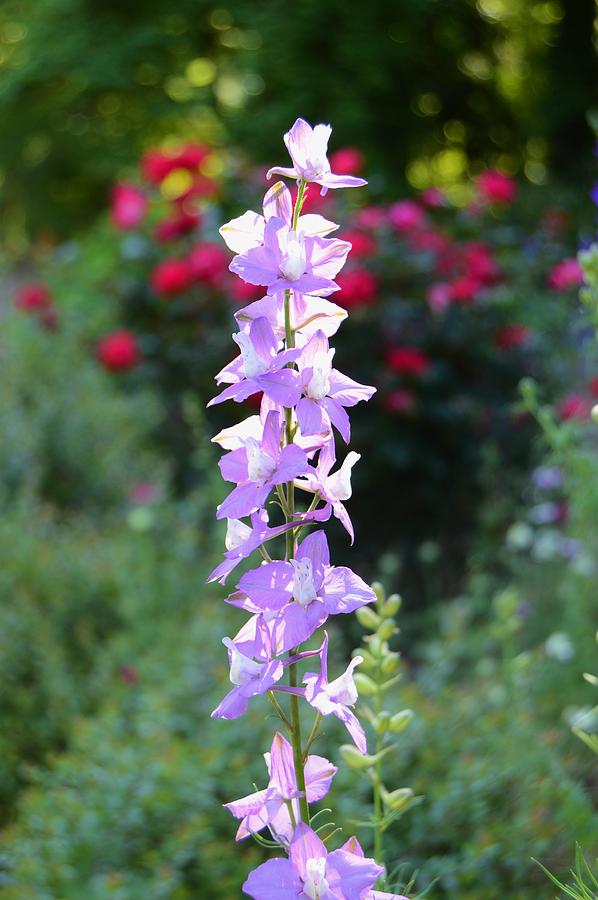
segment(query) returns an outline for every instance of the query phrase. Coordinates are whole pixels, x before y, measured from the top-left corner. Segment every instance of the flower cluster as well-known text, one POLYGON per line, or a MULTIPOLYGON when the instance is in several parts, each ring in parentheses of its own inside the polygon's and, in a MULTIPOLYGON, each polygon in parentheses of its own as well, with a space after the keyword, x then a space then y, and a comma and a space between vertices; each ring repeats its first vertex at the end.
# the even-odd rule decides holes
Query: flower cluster
POLYGON ((266 192, 261 213, 249 211, 220 228, 223 239, 235 255, 229 269, 260 290, 261 297, 235 313, 239 331, 232 335, 240 354, 215 377, 222 389, 209 405, 261 395, 260 412, 221 432, 214 439, 225 451, 220 463, 221 475, 235 486, 216 511, 218 519, 227 519, 226 554, 207 580, 224 582, 238 564, 259 548, 264 561, 242 576, 226 602, 248 613, 249 618, 235 637, 222 639, 228 651, 232 687, 212 714, 225 720, 241 717, 254 697, 268 695, 291 739, 276 732, 267 760, 269 786, 226 806, 240 821, 237 840, 268 828, 273 842, 287 855, 266 862, 249 875, 243 891, 255 900, 302 897, 359 900, 394 896, 373 890, 384 868, 365 857, 355 837, 331 853, 310 824, 309 805, 325 796, 337 769, 326 759, 308 754, 323 717, 335 716, 344 724, 359 753, 367 753, 365 731, 352 710, 358 696, 352 672, 363 660, 356 656, 342 675, 329 678, 326 631, 318 649, 301 648, 332 616, 350 613, 376 600, 374 591, 348 567, 331 565, 327 539, 322 529, 303 534, 308 527, 337 516, 353 540, 353 527, 344 503, 351 495, 351 469, 360 456, 352 451, 337 465, 337 441, 347 444, 351 435, 347 409, 372 397, 375 388, 357 383, 334 367, 330 341, 347 313, 328 298, 338 289, 337 278, 352 244, 329 236, 338 226, 316 213, 301 213, 309 185, 318 185, 323 195, 330 189, 363 185, 364 179, 332 173, 326 152, 331 128, 320 124, 313 129, 299 118, 284 138, 294 166, 271 169, 268 175, 281 174, 297 181, 296 199, 281 181, 266 192), (302 740, 299 709, 300 700, 315 711, 314 727, 305 745, 302 740), (265 545, 284 534, 286 546, 285 559, 273 559, 265 545), (279 507, 284 520, 271 525, 267 505, 279 507), (299 685, 298 664, 308 659, 315 671, 306 673, 299 685), (298 491, 311 502, 296 503, 298 491), (278 701, 288 697, 289 711, 278 701))

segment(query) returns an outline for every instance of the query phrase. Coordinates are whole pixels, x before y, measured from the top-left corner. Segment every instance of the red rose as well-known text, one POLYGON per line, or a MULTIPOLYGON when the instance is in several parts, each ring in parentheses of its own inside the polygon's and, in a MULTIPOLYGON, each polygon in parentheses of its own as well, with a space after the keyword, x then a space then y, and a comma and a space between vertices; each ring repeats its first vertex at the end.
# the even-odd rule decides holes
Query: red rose
POLYGON ((339 292, 334 296, 334 300, 343 307, 348 308, 370 305, 374 300, 378 291, 378 280, 373 274, 364 269, 352 269, 337 276, 336 281, 340 288, 339 292))
POLYGON ((111 372, 123 372, 134 368, 139 362, 141 358, 140 348, 137 339, 130 331, 120 330, 108 334, 98 342, 96 351, 98 359, 105 369, 111 372))
POLYGON ((497 280, 498 274, 498 267, 490 249, 486 244, 480 241, 473 241, 463 245, 463 260, 467 274, 483 284, 490 284, 497 280))
POLYGON ((148 199, 144 193, 133 184, 125 183, 115 184, 112 192, 111 221, 115 227, 126 230, 136 228, 144 218, 148 205, 148 199))
POLYGON ((168 242, 190 233, 199 226, 201 219, 199 212, 191 212, 181 208, 165 219, 157 224, 154 233, 155 239, 159 242, 168 242))
POLYGON ((351 254, 353 258, 370 256, 374 254, 376 250, 376 242, 372 236, 363 232, 357 231, 348 231, 341 237, 352 244, 351 254))
POLYGON ((389 370, 397 374, 411 377, 418 378, 426 374, 432 364, 430 359, 421 349, 414 347, 405 346, 390 348, 386 355, 386 362, 389 370))
POLYGON ((531 332, 526 326, 519 324, 509 324, 500 329, 496 333, 494 337, 494 342, 497 348, 504 350, 511 350, 525 345, 529 340, 531 332))
POLYGON ((229 288, 230 293, 234 301, 244 304, 252 302, 261 298, 264 294, 266 289, 262 286, 253 285, 239 278, 235 278, 232 282, 229 288))
POLYGON ((24 312, 29 313, 39 312, 47 309, 51 307, 53 302, 52 295, 48 287, 42 283, 30 283, 21 287, 16 291, 13 302, 16 307, 24 312))
POLYGON ((560 416, 563 420, 587 420, 590 416, 592 407, 588 399, 582 395, 577 393, 571 393, 564 397, 559 403, 557 408, 560 416))
POLYGON ((513 178, 497 170, 487 170, 479 175, 477 181, 478 190, 482 198, 487 202, 499 205, 507 205, 514 201, 517 191, 517 185, 513 178))
POLYGON ((226 252, 220 245, 209 242, 205 242, 193 248, 188 258, 188 263, 192 276, 194 280, 214 285, 223 274, 228 270, 229 260, 229 256, 226 252))
POLYGON ((474 301, 480 289, 480 285, 478 280, 468 275, 464 275, 455 279, 451 284, 451 298, 454 302, 462 304, 468 304, 474 301))
POLYGON ((183 259, 167 259, 157 265, 151 275, 151 286, 155 293, 160 296, 171 296, 179 294, 187 290, 192 285, 193 277, 189 263, 183 259))
POLYGON ((142 157, 140 165, 143 178, 152 184, 160 184, 175 167, 170 156, 155 148, 151 148, 142 157))
POLYGON ((356 175, 363 170, 364 162, 364 158, 361 152, 357 149, 353 147, 344 147, 332 153, 329 158, 332 173, 343 175, 356 175))
POLYGON ((409 413, 414 409, 415 403, 415 395, 410 389, 400 388, 386 395, 383 400, 384 405, 389 411, 399 413, 409 413))

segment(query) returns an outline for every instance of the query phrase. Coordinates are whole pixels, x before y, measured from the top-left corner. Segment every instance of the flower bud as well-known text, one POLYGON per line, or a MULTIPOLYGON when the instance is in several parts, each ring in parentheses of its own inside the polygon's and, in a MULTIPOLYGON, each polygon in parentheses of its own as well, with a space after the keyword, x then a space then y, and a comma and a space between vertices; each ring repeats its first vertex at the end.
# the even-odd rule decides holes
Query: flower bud
POLYGON ((382 640, 376 635, 370 635, 367 639, 372 656, 376 659, 380 658, 383 644, 382 640))
POLYGON ((374 610, 366 606, 356 609, 356 617, 361 625, 365 628, 371 631, 375 631, 381 623, 381 619, 374 611, 374 610))
POLYGON ((405 709, 395 714, 390 718, 389 727, 392 732, 397 733, 401 732, 406 729, 414 717, 414 712, 410 709, 405 709))
POLYGON ((341 745, 339 749, 344 762, 352 769, 365 769, 373 766, 386 755, 396 749, 396 745, 390 745, 386 747, 378 753, 374 755, 360 753, 355 746, 351 745, 341 745))
POLYGON ((361 648, 358 650, 353 652, 352 656, 359 655, 363 658, 362 668, 368 670, 373 670, 377 668, 377 664, 374 658, 370 652, 365 649, 361 648))
POLYGON ((385 805, 389 810, 398 811, 407 807, 413 798, 414 792, 409 788, 402 788, 389 792, 384 792, 382 796, 385 805))
POLYGON ((371 678, 365 674, 358 672, 353 677, 354 682, 358 690, 360 695, 367 696, 372 696, 376 694, 378 690, 376 683, 371 678))
POLYGON ((374 582, 371 586, 376 596, 378 604, 384 603, 385 598, 385 590, 383 585, 379 582, 374 582))
POLYGON ((392 652, 383 659, 381 666, 381 670, 384 675, 389 675, 396 671, 399 665, 400 655, 399 653, 392 652))
POLYGON ((384 734, 388 729, 391 717, 389 713, 383 710, 375 716, 372 722, 374 728, 377 734, 384 734))
POLYGON ((384 603, 381 609, 381 613, 383 617, 391 617, 396 615, 400 609, 402 601, 401 597, 397 594, 392 594, 384 603))
POLYGON ((385 620, 380 626, 377 631, 377 635, 383 640, 386 640, 390 638, 398 632, 398 630, 392 620, 385 620))

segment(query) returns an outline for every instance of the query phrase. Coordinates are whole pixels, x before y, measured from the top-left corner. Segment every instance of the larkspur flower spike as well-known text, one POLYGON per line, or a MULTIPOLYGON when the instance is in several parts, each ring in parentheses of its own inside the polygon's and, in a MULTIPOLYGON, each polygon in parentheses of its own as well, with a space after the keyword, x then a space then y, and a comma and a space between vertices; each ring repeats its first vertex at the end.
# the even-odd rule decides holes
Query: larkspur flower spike
POLYGON ((349 568, 331 565, 325 532, 309 528, 337 516, 353 540, 353 526, 344 503, 351 495, 351 470, 360 457, 352 450, 337 462, 336 441, 339 434, 342 446, 351 440, 347 409, 370 398, 376 389, 356 382, 333 367, 334 350, 328 344, 347 314, 329 298, 339 288, 335 281, 352 245, 329 235, 339 227, 318 214, 301 214, 305 196, 312 183, 322 189, 364 186, 364 179, 332 173, 327 157, 330 125, 311 126, 299 118, 284 138, 294 166, 269 170, 297 181, 296 201, 282 181, 274 184, 265 195, 261 213, 249 211, 222 226, 220 233, 234 255, 229 268, 247 283, 263 287, 263 297, 236 312, 238 356, 215 377, 221 390, 209 405, 231 400, 240 403, 261 392, 260 413, 220 433, 214 439, 225 451, 220 463, 223 478, 235 486, 217 509, 217 518, 227 520, 226 553, 208 580, 224 582, 240 562, 259 549, 263 562, 243 575, 226 601, 250 616, 235 637, 225 637, 232 688, 211 715, 226 719, 238 718, 260 698, 269 697, 287 734, 276 732, 267 759, 269 786, 225 805, 240 822, 237 840, 253 835, 262 842, 274 842, 286 856, 265 862, 249 875, 242 890, 255 900, 269 900, 301 897, 322 900, 372 900, 396 897, 373 890, 383 868, 365 856, 355 837, 331 852, 310 825, 310 805, 325 797, 337 769, 325 758, 309 753, 323 718, 333 714, 345 724, 359 753, 367 752, 364 730, 352 710, 358 695, 352 675, 358 658, 337 678, 328 680, 328 634, 322 633, 318 650, 301 647, 333 617, 360 609, 376 600, 373 590, 349 568), (299 704, 314 713, 314 725, 306 742, 301 735, 299 704), (319 671, 301 674, 298 667, 308 660, 319 663, 319 671), (272 546, 285 539, 284 559, 273 558, 272 546), (258 834, 266 828, 270 832, 267 840, 258 834))

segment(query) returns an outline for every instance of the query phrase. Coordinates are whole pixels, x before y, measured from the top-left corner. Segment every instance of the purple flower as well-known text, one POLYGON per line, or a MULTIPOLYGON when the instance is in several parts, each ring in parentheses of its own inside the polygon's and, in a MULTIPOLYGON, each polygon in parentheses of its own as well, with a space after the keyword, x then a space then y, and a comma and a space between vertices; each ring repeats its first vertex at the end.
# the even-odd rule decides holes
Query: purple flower
POLYGON ((306 294, 328 295, 339 288, 333 279, 343 266, 351 246, 349 242, 306 235, 300 231, 295 231, 281 218, 274 216, 265 223, 262 246, 253 247, 234 257, 229 266, 230 270, 251 284, 265 286, 269 295, 289 289, 306 294))
POLYGON ((278 352, 279 340, 267 318, 261 317, 251 322, 248 330, 233 334, 233 340, 238 344, 241 354, 222 370, 216 378, 217 383, 233 382, 208 403, 208 407, 221 403, 229 399, 239 403, 258 392, 262 392, 278 405, 289 407, 295 406, 301 395, 300 380, 296 370, 285 367, 300 355, 300 350, 294 349, 278 352))
POLYGON ((251 644, 237 643, 226 637, 222 641, 228 650, 230 669, 230 680, 234 687, 223 699, 210 716, 217 718, 236 719, 245 713, 250 698, 267 692, 283 675, 283 662, 271 658, 272 650, 269 632, 263 619, 256 621, 255 638, 251 644))
MULTIPOLYGON (((290 300, 290 324, 296 335, 297 346, 303 346, 319 329, 328 337, 334 335, 347 316, 347 311, 341 307, 324 298, 303 295, 293 291, 290 300)), ((285 336, 284 295, 280 294, 268 295, 237 311, 235 316, 241 328, 258 317, 266 317, 277 335, 282 340, 285 336)))
MULTIPOLYGON (((409 900, 404 896, 391 893, 376 891, 370 891, 364 896, 364 900, 409 900)), ((340 849, 348 853, 351 853, 361 858, 365 856, 357 837, 351 836, 340 849)))
MULTIPOLYGON (((292 224, 293 208, 291 193, 283 182, 278 182, 266 193, 263 204, 263 216, 249 211, 223 225, 219 231, 227 246, 237 254, 244 254, 247 250, 259 247, 264 243, 265 225, 270 218, 276 217, 280 219, 290 228, 292 224)), ((338 229, 338 225, 317 214, 307 214, 299 217, 296 229, 304 235, 323 237, 338 229)))
POLYGON ((228 453, 220 460, 220 467, 223 478, 238 484, 217 509, 217 518, 241 518, 249 515, 263 506, 272 488, 276 485, 291 481, 296 477, 306 472, 309 467, 305 451, 295 444, 291 444, 281 449, 281 425, 279 413, 273 410, 266 418, 261 442, 251 436, 243 439, 243 447, 228 453))
MULTIPOLYGON (((242 819, 235 840, 240 840, 269 826, 274 838, 288 846, 292 836, 293 828, 287 802, 291 802, 296 822, 300 819, 298 798, 301 794, 297 787, 296 777, 292 747, 283 735, 277 732, 274 737, 270 752, 264 755, 270 778, 267 788, 236 801, 224 805, 235 817, 242 819)), ((309 803, 319 802, 328 792, 333 778, 337 771, 336 767, 323 757, 312 755, 306 759, 305 768, 306 796, 309 803)))
POLYGON ((297 419, 303 435, 325 433, 330 430, 331 424, 335 426, 347 444, 350 439, 350 422, 344 407, 351 407, 363 400, 369 400, 376 390, 374 387, 359 384, 332 367, 332 360, 335 350, 329 348, 328 337, 321 331, 317 331, 303 349, 297 361, 300 373, 303 396, 296 405, 297 419))
POLYGON ((290 130, 284 136, 284 141, 293 162, 293 168, 272 167, 267 174, 268 179, 274 174, 297 179, 301 179, 318 184, 322 187, 321 194, 325 194, 327 190, 346 187, 358 187, 367 184, 366 180, 353 176, 332 174, 327 155, 328 143, 332 130, 330 125, 319 124, 312 128, 305 120, 298 118, 290 130))
POLYGON ((313 493, 318 493, 325 502, 325 506, 313 513, 313 517, 318 521, 327 521, 333 513, 339 520, 349 534, 352 544, 354 540, 354 531, 351 519, 343 503, 352 496, 351 470, 361 457, 358 453, 350 450, 340 468, 335 473, 329 474, 336 460, 333 445, 330 441, 323 448, 320 454, 316 470, 310 469, 306 475, 296 480, 295 485, 301 489, 313 493))
POLYGON ((261 865, 251 873, 243 886, 244 892, 254 900, 290 900, 294 898, 307 898, 311 900, 363 900, 384 870, 375 861, 341 849, 329 853, 321 839, 305 823, 299 822, 289 848, 289 859, 273 859, 261 865))
POLYGON ((563 471, 557 467, 537 467, 532 474, 532 480, 535 486, 543 490, 552 490, 560 488, 563 483, 563 471))
POLYGON ((343 674, 332 682, 328 682, 327 669, 327 653, 328 637, 326 634, 321 654, 321 670, 319 674, 313 673, 307 673, 303 680, 305 686, 305 698, 322 716, 334 715, 345 725, 357 748, 363 753, 367 752, 366 738, 363 728, 350 708, 355 704, 358 694, 352 675, 353 671, 364 659, 360 656, 355 656, 343 674))
POLYGON ((375 600, 374 591, 349 568, 331 566, 328 545, 324 532, 317 531, 305 538, 297 547, 294 559, 290 562, 280 561, 266 563, 246 573, 239 582, 237 591, 228 598, 228 602, 255 614, 263 613, 269 624, 277 654, 289 650, 306 640, 332 615, 348 613, 375 600))

